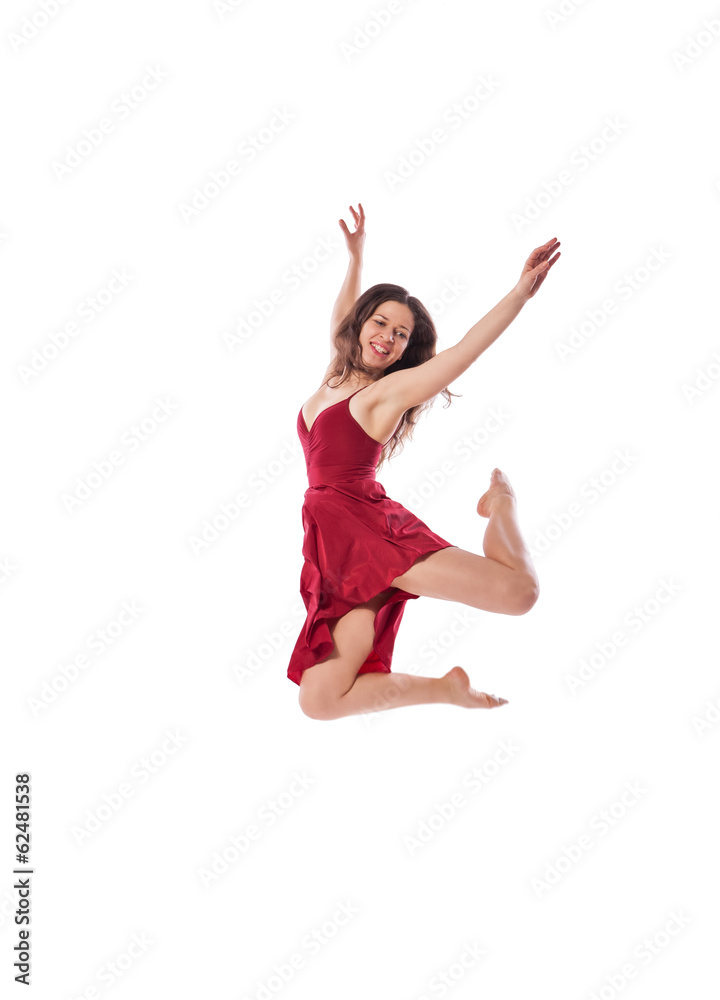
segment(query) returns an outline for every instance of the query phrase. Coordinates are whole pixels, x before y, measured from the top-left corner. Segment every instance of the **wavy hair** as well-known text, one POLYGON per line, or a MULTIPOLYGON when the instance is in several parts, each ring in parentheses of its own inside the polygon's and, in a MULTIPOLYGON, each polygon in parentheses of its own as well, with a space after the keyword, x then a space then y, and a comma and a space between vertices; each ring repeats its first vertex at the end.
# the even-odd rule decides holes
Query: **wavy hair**
MULTIPOLYGON (((353 307, 336 329, 333 338, 335 354, 333 370, 324 384, 334 377, 340 377, 338 385, 342 385, 356 372, 372 377, 376 381, 396 371, 417 367, 436 355, 437 333, 433 320, 420 300, 410 295, 404 287, 390 283, 380 283, 369 288, 357 299, 353 307), (411 311, 414 318, 414 328, 401 358, 378 375, 378 370, 365 365, 362 361, 362 352, 359 341, 359 335, 363 325, 374 313, 381 304, 389 300, 406 305, 411 311)), ((406 440, 412 440, 414 429, 421 415, 433 406, 434 398, 405 411, 392 437, 383 447, 377 468, 381 468, 385 461, 402 452, 406 440)), ((451 397, 459 395, 446 388, 440 391, 448 399, 445 408, 451 403, 451 397)))

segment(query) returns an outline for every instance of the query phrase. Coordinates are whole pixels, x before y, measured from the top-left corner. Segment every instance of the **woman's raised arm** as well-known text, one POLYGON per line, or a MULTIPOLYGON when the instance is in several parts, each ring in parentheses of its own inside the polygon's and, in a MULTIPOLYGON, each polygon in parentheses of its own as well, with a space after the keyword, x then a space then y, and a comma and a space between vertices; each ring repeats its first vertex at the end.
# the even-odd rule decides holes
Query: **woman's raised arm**
POLYGON ((349 255, 349 260, 347 273, 334 307, 331 319, 331 350, 334 350, 333 335, 342 320, 352 307, 361 293, 361 276, 365 235, 364 224, 365 216, 362 204, 358 202, 359 214, 350 205, 350 209, 355 221, 355 231, 351 233, 343 218, 338 221, 343 231, 349 255))
POLYGON ((526 302, 535 295, 551 268, 560 257, 559 242, 554 238, 532 252, 526 262, 517 285, 468 331, 459 343, 444 350, 418 366, 390 373, 382 380, 385 392, 399 413, 432 399, 464 373, 501 334, 517 316, 526 302))

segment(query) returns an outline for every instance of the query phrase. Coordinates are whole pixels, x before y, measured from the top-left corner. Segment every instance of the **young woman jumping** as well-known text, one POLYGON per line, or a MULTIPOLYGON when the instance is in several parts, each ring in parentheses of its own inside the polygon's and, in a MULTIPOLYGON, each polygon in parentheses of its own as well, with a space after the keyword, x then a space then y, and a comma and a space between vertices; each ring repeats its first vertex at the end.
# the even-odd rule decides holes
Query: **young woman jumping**
POLYGON ((306 460, 309 484, 302 507, 304 562, 299 586, 308 615, 291 655, 286 676, 298 685, 301 711, 313 719, 326 720, 409 705, 444 703, 471 708, 495 708, 507 700, 473 689, 465 669, 455 666, 439 679, 391 672, 394 643, 407 600, 423 596, 460 603, 474 608, 507 615, 523 615, 535 605, 539 591, 538 577, 518 525, 515 494, 506 476, 498 469, 492 471, 489 487, 477 503, 477 513, 488 520, 483 541, 483 556, 460 548, 433 532, 421 519, 387 496, 375 472, 411 436, 418 419, 440 392, 450 400, 449 386, 496 340, 538 290, 561 253, 555 237, 529 255, 516 286, 455 345, 436 354, 436 327, 422 303, 397 284, 378 284, 359 294, 366 219, 360 203, 358 213, 350 206, 355 223, 354 233, 340 220, 350 257, 348 271, 331 318, 331 359, 322 384, 300 409, 296 425, 306 460))

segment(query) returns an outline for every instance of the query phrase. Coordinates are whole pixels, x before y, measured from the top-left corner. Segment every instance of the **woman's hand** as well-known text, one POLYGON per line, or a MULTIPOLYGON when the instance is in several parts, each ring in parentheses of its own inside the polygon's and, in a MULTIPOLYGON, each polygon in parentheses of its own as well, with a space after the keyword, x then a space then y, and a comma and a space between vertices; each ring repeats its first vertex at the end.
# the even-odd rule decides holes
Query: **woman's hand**
POLYGON ((554 252, 561 243, 553 237, 543 245, 537 248, 531 253, 526 262, 515 290, 526 300, 534 296, 544 280, 551 267, 561 255, 559 251, 553 256, 554 252))
POLYGON ((358 214, 351 205, 350 210, 353 215, 355 222, 355 231, 351 234, 343 218, 338 221, 344 233, 347 248, 351 257, 361 257, 363 252, 365 236, 364 224, 365 216, 362 204, 358 203, 360 214, 358 214))

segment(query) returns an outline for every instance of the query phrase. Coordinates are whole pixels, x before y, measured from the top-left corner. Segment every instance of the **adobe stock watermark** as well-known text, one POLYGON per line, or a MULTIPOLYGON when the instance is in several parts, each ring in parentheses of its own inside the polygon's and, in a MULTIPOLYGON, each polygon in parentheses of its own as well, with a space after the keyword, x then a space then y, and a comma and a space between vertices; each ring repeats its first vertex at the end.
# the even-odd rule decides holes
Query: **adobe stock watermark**
POLYGON ((626 448, 618 448, 615 452, 615 458, 598 473, 582 484, 578 492, 578 499, 571 502, 558 513, 553 513, 549 522, 542 528, 536 530, 533 544, 530 550, 534 560, 546 552, 563 537, 586 512, 610 491, 625 474, 639 459, 626 448))
POLYGON ((476 457, 492 437, 509 423, 511 415, 502 404, 488 408, 475 426, 464 433, 451 444, 449 452, 452 457, 445 459, 435 468, 427 470, 419 481, 405 493, 403 503, 413 508, 417 512, 440 492, 465 464, 476 457))
POLYGON ((75 312, 83 324, 73 319, 69 320, 59 329, 52 332, 42 344, 32 349, 30 357, 26 362, 17 365, 16 369, 23 385, 27 385, 39 375, 68 348, 75 339, 124 292, 134 277, 126 268, 112 268, 110 278, 97 290, 84 298, 76 305, 75 312))
POLYGON ((358 905, 349 899, 337 903, 333 911, 322 923, 313 925, 301 938, 296 950, 287 958, 273 965, 272 970, 256 980, 253 989, 242 994, 240 1000, 270 1000, 275 997, 290 983, 296 978, 297 973, 307 968, 309 958, 317 957, 360 912, 358 905))
POLYGON ((267 151, 274 143, 277 137, 284 132, 289 124, 297 117, 284 106, 280 108, 275 106, 269 119, 256 133, 251 133, 238 142, 234 150, 238 158, 230 157, 219 167, 210 171, 204 181, 194 187, 191 193, 177 206, 181 219, 187 224, 201 214, 212 203, 233 184, 234 180, 242 174, 245 168, 256 161, 258 156, 267 151))
POLYGON ((234 678, 242 685, 257 675, 266 665, 271 664, 280 651, 291 648, 297 638, 298 620, 304 620, 307 612, 303 600, 298 600, 292 604, 290 611, 292 618, 287 617, 271 630, 264 630, 259 640, 253 645, 246 648, 241 657, 229 666, 234 678))
POLYGON ((707 391, 715 386, 720 378, 720 352, 714 351, 710 361, 705 362, 702 367, 697 367, 694 374, 694 382, 684 382, 680 388, 687 404, 693 406, 707 391))
POLYGON ((643 801, 648 793, 648 789, 639 780, 625 781, 624 791, 609 804, 592 816, 585 831, 569 844, 563 845, 558 853, 545 864, 542 875, 533 877, 530 883, 537 898, 541 898, 553 888, 587 856, 617 825, 623 821, 639 802, 643 801))
POLYGON ((85 810, 83 820, 73 825, 70 830, 78 846, 84 847, 88 840, 107 825, 137 793, 144 786, 165 767, 170 758, 174 757, 189 741, 189 737, 176 730, 164 732, 165 739, 147 755, 141 757, 133 763, 129 771, 129 777, 110 791, 103 792, 99 801, 85 810))
MULTIPOLYGON (((482 614, 479 610, 468 607, 460 607, 453 615, 441 631, 421 643, 415 656, 423 663, 413 662, 403 667, 401 673, 424 676, 423 670, 436 665, 448 652, 479 620, 482 614)), ((376 728, 384 710, 393 706, 405 685, 396 673, 391 672, 387 692, 378 694, 373 700, 372 706, 353 717, 366 728, 376 728)))
MULTIPOLYGON (((366 729, 371 729, 377 726, 384 709, 390 708, 394 706, 400 693, 404 690, 407 682, 396 673, 391 671, 389 675, 390 679, 386 692, 377 694, 373 700, 372 706, 352 716, 356 723, 366 729)), ((413 663, 403 667, 401 673, 420 676, 420 669, 417 664, 413 663)))
POLYGON ((434 668, 463 637, 472 630, 485 614, 478 609, 467 606, 460 606, 454 613, 445 626, 440 632, 422 642, 417 654, 424 668, 434 668))
POLYGON ((468 973, 488 954, 477 942, 467 942, 453 961, 445 968, 441 969, 430 977, 427 981, 426 992, 417 996, 414 1000, 428 1000, 446 995, 452 987, 456 986, 466 978, 468 973))
POLYGON ((605 975, 603 984, 592 991, 587 1000, 614 1000, 638 977, 641 972, 652 964, 658 956, 662 955, 679 935, 685 931, 691 922, 690 916, 681 907, 670 911, 664 918, 661 926, 648 934, 633 948, 631 959, 626 961, 615 971, 605 975))
POLYGON ((11 557, 6 556, 4 557, 0 557, 0 587, 7 583, 10 578, 17 573, 18 567, 11 561, 11 557))
POLYGON ((654 592, 641 603, 635 605, 627 610, 622 619, 623 628, 617 629, 602 640, 596 641, 594 651, 581 658, 576 672, 564 674, 565 684, 570 693, 575 695, 579 690, 583 690, 632 639, 644 630, 681 591, 681 587, 671 579, 661 578, 654 592))
POLYGON ((74 991, 66 1000, 97 1000, 106 991, 125 979, 126 975, 147 952, 154 943, 149 937, 148 932, 143 931, 133 933, 128 944, 111 958, 101 963, 95 971, 94 981, 88 985, 80 992, 74 991))
POLYGON ((6 37, 12 49, 16 54, 26 48, 55 18, 69 4, 70 0, 41 0, 30 14, 23 17, 14 31, 8 32, 6 37))
MULTIPOLYGON (((402 674, 421 675, 421 670, 436 665, 461 638, 474 627, 482 614, 476 609, 463 607, 457 610, 445 627, 436 635, 422 642, 416 655, 423 661, 422 667, 414 662, 407 668, 403 668, 402 674)), ((367 728, 376 725, 382 710, 392 707, 405 685, 397 675, 391 672, 387 692, 378 694, 373 700, 372 706, 363 712, 357 714, 356 718, 367 728)))
POLYGON ((584 6, 585 0, 561 0, 558 7, 544 10, 546 22, 554 31, 561 25, 566 23, 577 11, 580 7, 584 6))
POLYGON ((81 136, 72 143, 66 144, 64 155, 51 161, 51 166, 57 180, 62 181, 104 144, 108 136, 115 132, 118 124, 126 120, 140 107, 145 104, 148 99, 169 76, 167 71, 158 66, 152 67, 145 66, 146 72, 140 80, 114 98, 104 116, 96 123, 83 129, 81 136))
POLYGON ((510 218, 516 233, 520 233, 541 217, 570 186, 594 164, 598 162, 628 128, 628 124, 620 120, 618 116, 606 116, 604 126, 596 135, 570 152, 567 166, 562 168, 548 181, 543 181, 541 190, 525 199, 524 212, 511 213, 510 218))
POLYGON ((273 318, 281 306, 287 304, 289 294, 295 293, 302 288, 309 278, 313 277, 341 246, 340 241, 331 236, 317 237, 314 245, 303 258, 293 263, 280 274, 272 288, 259 297, 255 297, 245 312, 237 316, 232 327, 222 332, 221 337, 228 352, 232 355, 258 332, 268 320, 273 318))
POLYGON ((219 504, 214 513, 204 518, 198 530, 188 535, 186 539, 193 554, 197 556, 206 551, 216 542, 250 509, 257 498, 265 494, 303 454, 302 447, 299 441, 285 439, 276 457, 269 460, 267 464, 256 468, 249 476, 246 489, 238 492, 219 504))
POLYGON ((720 695, 713 700, 708 700, 705 704, 703 714, 696 713, 692 717, 690 721, 696 735, 701 739, 720 722, 720 695))
POLYGON ((92 461, 90 471, 76 478, 73 489, 61 493, 60 498, 67 513, 72 515, 112 477, 118 468, 124 465, 128 457, 136 453, 138 449, 153 437, 170 416, 178 410, 179 405, 166 398, 156 398, 155 405, 150 413, 131 425, 121 433, 118 447, 115 448, 104 457, 92 461))
POLYGON ((467 806, 472 799, 465 792, 475 795, 493 781, 501 771, 515 758, 522 748, 511 739, 510 741, 500 740, 492 756, 466 772, 461 778, 459 788, 446 794, 442 801, 434 801, 431 811, 416 824, 413 833, 404 835, 403 842, 409 856, 413 857, 435 839, 467 806))
POLYGON ((105 624, 95 629, 86 636, 83 644, 91 653, 79 652, 71 659, 62 663, 54 674, 41 682, 36 693, 27 697, 26 706, 35 719, 52 705, 74 685, 83 672, 91 668, 99 658, 121 638, 144 613, 145 609, 139 606, 135 600, 121 602, 119 611, 105 624))
POLYGON ((716 41, 720 34, 720 20, 716 17, 703 19, 701 27, 692 34, 685 35, 683 49, 673 49, 671 56, 674 66, 679 73, 683 73, 699 59, 716 41))
POLYGON ((426 136, 416 138, 410 151, 398 159, 393 168, 384 171, 383 176, 390 191, 406 183, 439 149, 448 139, 474 117, 487 101, 500 88, 500 84, 494 77, 482 75, 473 89, 457 100, 444 111, 440 119, 440 123, 433 127, 426 136))
POLYGON ((608 296, 591 308, 585 309, 585 318, 578 321, 570 327, 565 339, 556 340, 554 345, 558 358, 565 364, 569 358, 576 356, 579 352, 597 332, 608 324, 609 319, 617 315, 623 304, 629 301, 646 285, 653 275, 660 271, 671 256, 662 246, 652 246, 642 262, 623 274, 612 286, 613 296, 608 296))
MULTIPOLYGON (((390 678, 386 691, 375 695, 372 706, 352 716, 356 723, 368 729, 376 728, 384 710, 394 706, 398 696, 406 688, 407 681, 402 678, 394 671, 386 675, 390 678)), ((420 675, 420 669, 416 664, 412 664, 408 667, 403 667, 402 674, 420 675)))
POLYGON ((213 5, 213 9, 218 16, 219 20, 224 20, 228 15, 233 13, 246 3, 246 0, 214 0, 213 5))
POLYGON ((446 310, 448 306, 453 304, 461 297, 461 293, 467 290, 468 286, 465 280, 456 277, 450 278, 445 277, 439 292, 431 297, 426 304, 429 312, 435 317, 442 315, 446 310))
POLYGON ((412 7, 417 6, 417 0, 404 0, 388 0, 385 6, 379 8, 373 7, 362 24, 357 24, 353 27, 350 41, 344 40, 340 43, 340 50, 346 63, 350 62, 352 58, 362 53, 391 25, 398 15, 405 12, 408 5, 412 7))
POLYGON ((256 819, 230 838, 220 849, 216 849, 208 862, 196 870, 204 889, 213 885, 248 853, 254 844, 261 840, 265 834, 281 820, 286 817, 296 804, 316 782, 317 778, 303 770, 302 772, 293 772, 292 778, 286 788, 277 795, 266 800, 256 811, 256 819))

